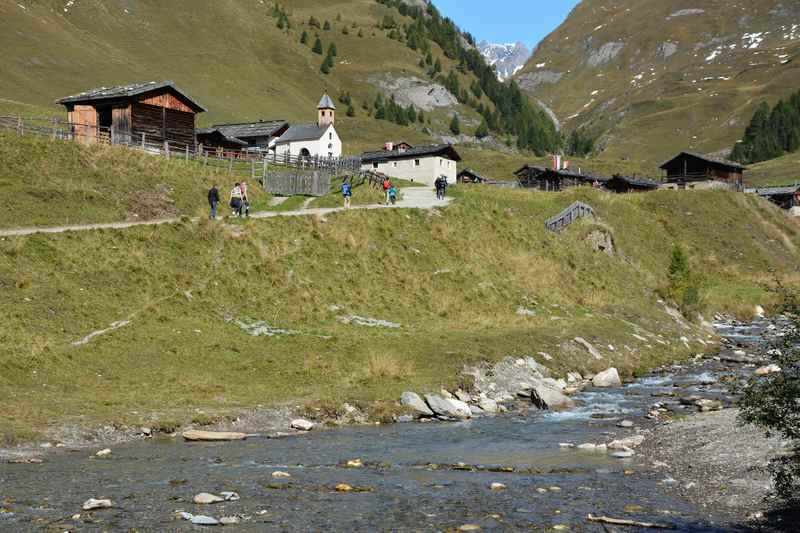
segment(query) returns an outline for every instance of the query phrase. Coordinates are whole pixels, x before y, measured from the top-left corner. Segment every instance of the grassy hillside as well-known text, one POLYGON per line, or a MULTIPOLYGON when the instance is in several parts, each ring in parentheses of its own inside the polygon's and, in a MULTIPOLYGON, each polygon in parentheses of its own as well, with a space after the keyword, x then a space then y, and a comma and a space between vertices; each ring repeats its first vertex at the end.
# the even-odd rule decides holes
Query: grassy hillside
POLYGON ((800 183, 800 153, 786 155, 776 159, 750 165, 746 173, 746 181, 754 186, 781 185, 788 185, 796 183, 800 183))
POLYGON ((645 195, 616 196, 586 189, 557 194, 473 188, 460 194, 457 202, 442 212, 402 211, 354 212, 326 217, 252 221, 244 225, 189 223, 159 227, 0 239, 0 293, 7 304, 0 308, 0 393, 6 408, 0 411, 0 431, 9 439, 26 438, 57 424, 186 422, 202 411, 213 416, 248 407, 288 402, 338 407, 347 400, 380 412, 389 408, 403 389, 429 390, 452 384, 463 363, 514 355, 552 354, 554 369, 595 370, 616 363, 626 374, 661 361, 703 350, 704 332, 685 330, 664 311, 653 288, 664 285, 671 246, 679 242, 689 253, 693 270, 702 278, 701 293, 707 311, 729 311, 747 315, 755 303, 770 305, 773 271, 789 283, 798 283, 800 231, 775 208, 755 198, 721 192, 661 192, 645 195), (593 205, 601 217, 597 223, 583 222, 558 235, 544 231, 543 220, 579 198, 593 205), (591 250, 584 237, 593 230, 612 232, 618 251, 613 257, 591 250), (399 328, 371 328, 341 322, 350 314, 399 323, 399 328), (579 334, 600 348, 606 359, 597 362, 568 341, 579 334), (253 336, 246 331, 264 325, 291 331, 269 336, 253 336), (113 328, 80 344, 93 332, 113 328), (689 348, 678 340, 690 336, 689 348))
MULTIPOLYGON (((341 106, 338 126, 349 154, 381 146, 385 140, 402 138, 414 143, 431 139, 422 131, 423 125, 402 127, 368 118, 361 105, 373 102, 379 91, 372 78, 378 76, 427 78, 418 64, 422 56, 376 26, 390 9, 373 0, 296 0, 285 4, 291 26, 280 30, 272 13, 273 2, 254 0, 176 0, 168 2, 153 0, 133 0, 121 3, 84 0, 66 6, 61 0, 25 0, 0 3, 0 47, 7 52, 0 59, 0 97, 48 107, 57 112, 53 100, 94 87, 149 80, 171 80, 211 110, 200 118, 202 123, 280 118, 296 122, 316 120, 316 104, 325 88, 335 97, 347 91, 352 95, 357 117, 345 117, 346 106, 341 106), (333 42, 339 50, 333 71, 327 76, 319 72, 323 57, 313 53, 310 47, 318 33, 325 49, 333 42), (325 31, 307 26, 312 14, 322 23, 329 21, 332 29, 325 31), (310 34, 309 45, 299 43, 303 30, 310 34)), ((477 113, 461 105, 432 111, 430 129, 446 133, 449 122, 447 114, 456 111, 463 115, 466 133, 477 126, 477 113)), ((433 55, 440 58, 447 72, 452 64, 434 44, 433 55)))
POLYGON ((757 105, 763 100, 772 103, 793 93, 800 82, 800 31, 796 28, 800 12, 797 4, 773 0, 745 0, 734 3, 722 0, 695 2, 683 0, 583 0, 558 29, 541 43, 516 81, 554 110, 567 129, 583 128, 599 137, 599 145, 607 156, 659 163, 683 148, 708 153, 731 149, 735 141, 741 137, 757 105))

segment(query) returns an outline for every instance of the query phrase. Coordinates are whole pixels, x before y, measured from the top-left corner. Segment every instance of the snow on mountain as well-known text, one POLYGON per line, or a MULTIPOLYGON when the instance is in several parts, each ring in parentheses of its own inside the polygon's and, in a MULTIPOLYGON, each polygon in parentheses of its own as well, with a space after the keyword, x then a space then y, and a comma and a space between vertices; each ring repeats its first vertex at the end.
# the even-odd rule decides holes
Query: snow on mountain
POLYGON ((487 60, 488 64, 495 67, 499 78, 502 82, 510 78, 524 67, 531 54, 527 47, 522 42, 504 44, 492 43, 485 41, 481 41, 478 45, 478 49, 487 60))

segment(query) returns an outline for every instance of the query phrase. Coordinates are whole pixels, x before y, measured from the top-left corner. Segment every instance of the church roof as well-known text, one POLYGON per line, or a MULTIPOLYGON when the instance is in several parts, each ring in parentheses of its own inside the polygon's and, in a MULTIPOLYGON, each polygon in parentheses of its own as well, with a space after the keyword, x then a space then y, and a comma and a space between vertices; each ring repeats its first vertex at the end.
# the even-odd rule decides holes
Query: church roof
POLYGON ((318 109, 337 109, 333 101, 326 92, 321 99, 318 105, 318 109))
POLYGON ((329 126, 320 127, 317 123, 311 123, 309 124, 305 124, 293 125, 277 140, 277 144, 281 144, 289 142, 313 140, 317 140, 323 137, 329 126))

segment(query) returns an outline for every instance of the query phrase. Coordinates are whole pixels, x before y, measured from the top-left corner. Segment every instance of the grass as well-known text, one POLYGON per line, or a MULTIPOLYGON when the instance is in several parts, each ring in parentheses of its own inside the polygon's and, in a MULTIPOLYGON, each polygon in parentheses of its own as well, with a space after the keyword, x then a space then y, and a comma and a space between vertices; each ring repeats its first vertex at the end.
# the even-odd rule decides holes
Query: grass
POLYGON ((748 185, 761 187, 766 186, 774 186, 800 184, 800 153, 793 153, 779 158, 751 165, 749 167, 745 174, 748 185))
POLYGON ((770 205, 755 198, 721 192, 661 192, 645 195, 615 196, 587 189, 554 194, 475 187, 457 193, 457 202, 442 211, 356 211, 320 218, 306 217, 211 224, 204 220, 165 226, 0 239, 0 292, 6 305, 0 307, 0 392, 6 408, 0 411, 0 431, 10 440, 27 439, 58 423, 173 425, 206 420, 198 412, 219 416, 253 406, 291 402, 302 405, 340 405, 346 401, 374 407, 377 417, 386 416, 402 390, 427 391, 458 384, 458 370, 466 363, 547 352, 554 370, 596 371, 614 363, 625 374, 704 349, 695 339, 706 334, 693 330, 690 350, 676 339, 687 334, 657 304, 654 288, 663 285, 672 243, 681 243, 690 255, 692 266, 705 281, 702 292, 709 311, 731 311, 746 317, 757 303, 769 307, 775 298, 769 291, 774 275, 797 284, 799 229, 770 205), (583 222, 558 235, 545 232, 542 221, 578 198, 596 207, 602 227, 612 232, 620 253, 613 257, 593 252, 583 239, 596 225, 583 222), (401 323, 400 329, 367 328, 342 323, 338 318, 349 313, 401 323), (255 338, 237 325, 262 321, 297 334, 255 338), (566 341, 580 335, 601 348, 606 360, 596 362, 566 341), (123 318, 131 323, 79 346, 72 343, 123 318), (519 306, 534 310, 535 317, 516 314, 519 306), (632 333, 669 343, 641 342, 632 333))

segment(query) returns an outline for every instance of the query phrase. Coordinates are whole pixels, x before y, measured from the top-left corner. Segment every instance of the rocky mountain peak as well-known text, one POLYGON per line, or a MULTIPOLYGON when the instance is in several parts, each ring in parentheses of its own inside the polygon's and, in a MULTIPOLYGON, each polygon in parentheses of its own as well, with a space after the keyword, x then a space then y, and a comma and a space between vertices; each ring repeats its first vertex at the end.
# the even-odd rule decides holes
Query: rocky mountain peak
POLYGON ((525 44, 520 42, 500 44, 496 43, 490 43, 484 40, 478 44, 478 49, 486 59, 488 63, 496 68, 499 80, 503 81, 510 78, 524 67, 531 54, 529 50, 525 44))

